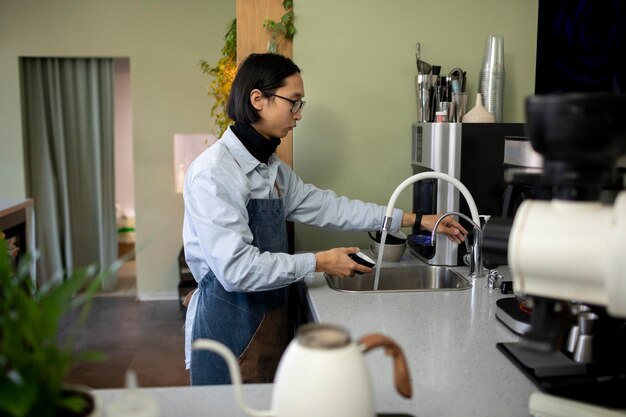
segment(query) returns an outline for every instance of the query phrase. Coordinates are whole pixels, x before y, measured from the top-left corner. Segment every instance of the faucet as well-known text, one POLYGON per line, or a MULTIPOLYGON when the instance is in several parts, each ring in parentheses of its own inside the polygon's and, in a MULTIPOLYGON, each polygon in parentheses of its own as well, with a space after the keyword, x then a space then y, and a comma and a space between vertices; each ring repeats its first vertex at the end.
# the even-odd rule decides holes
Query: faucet
POLYGON ((452 215, 461 217, 468 221, 476 231, 472 243, 471 248, 469 251, 470 257, 469 268, 470 266, 469 277, 474 278, 482 277, 484 273, 482 262, 482 245, 483 231, 479 224, 475 222, 470 218, 462 213, 452 211, 446 213, 439 217, 435 223, 431 236, 431 245, 435 247, 435 237, 436 231, 439 225, 444 218, 452 215))
MULTIPOLYGON (((447 181, 457 188, 464 197, 468 205, 470 212, 472 221, 474 225, 480 225, 480 218, 476 204, 468 189, 457 179, 450 175, 441 172, 429 171, 425 172, 421 172, 410 177, 403 181, 393 192, 387 205, 385 216, 383 220, 382 231, 388 231, 391 226, 393 210, 394 210, 397 199, 403 190, 410 185, 416 182, 427 179, 435 179, 447 181)), ((434 239, 430 239, 433 243, 434 246, 434 239)), ((478 228, 482 234, 480 227, 478 228)))

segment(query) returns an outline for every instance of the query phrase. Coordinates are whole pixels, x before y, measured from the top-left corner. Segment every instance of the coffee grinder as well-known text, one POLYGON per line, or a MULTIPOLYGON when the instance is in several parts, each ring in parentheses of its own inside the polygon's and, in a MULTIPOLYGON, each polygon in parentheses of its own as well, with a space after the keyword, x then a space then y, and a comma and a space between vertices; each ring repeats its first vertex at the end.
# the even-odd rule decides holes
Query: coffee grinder
POLYGON ((572 94, 529 97, 526 102, 527 129, 533 148, 544 157, 543 181, 552 184, 552 200, 546 201, 528 199, 522 202, 506 234, 505 222, 499 222, 495 231, 487 224, 483 243, 485 258, 500 259, 505 255, 512 273, 515 292, 518 297, 524 298, 532 311, 530 327, 518 343, 501 343, 496 346, 543 392, 534 394, 529 402, 531 414, 541 416, 567 415, 567 407, 578 404, 594 411, 592 415, 626 415, 626 239, 626 193, 624 185, 624 173, 616 170, 616 160, 626 154, 626 125, 620 120, 626 109, 626 96, 604 93, 572 94), (615 197, 608 202, 602 190, 613 188, 615 197))

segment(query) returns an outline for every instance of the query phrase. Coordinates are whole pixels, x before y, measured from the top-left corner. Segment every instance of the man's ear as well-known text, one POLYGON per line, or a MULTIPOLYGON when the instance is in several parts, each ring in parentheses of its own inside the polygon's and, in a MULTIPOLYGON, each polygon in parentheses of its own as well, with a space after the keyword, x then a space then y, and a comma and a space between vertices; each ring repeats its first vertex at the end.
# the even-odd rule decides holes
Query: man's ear
POLYGON ((252 105, 255 109, 261 111, 264 105, 264 97, 262 92, 259 89, 255 89, 250 92, 250 101, 252 105))

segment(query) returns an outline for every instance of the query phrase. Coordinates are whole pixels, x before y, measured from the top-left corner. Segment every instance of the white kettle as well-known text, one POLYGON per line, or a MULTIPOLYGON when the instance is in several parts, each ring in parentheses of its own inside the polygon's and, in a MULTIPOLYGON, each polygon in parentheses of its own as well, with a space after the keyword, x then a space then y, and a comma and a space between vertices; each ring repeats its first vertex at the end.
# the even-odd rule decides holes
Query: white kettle
POLYGON ((368 371, 362 354, 376 347, 384 347, 386 354, 393 356, 395 385, 398 392, 406 398, 411 398, 412 392, 408 368, 403 352, 393 340, 380 334, 372 334, 361 337, 357 345, 351 341, 347 331, 339 326, 325 324, 308 324, 300 327, 295 338, 290 343, 280 361, 275 378, 272 400, 272 410, 254 410, 244 403, 241 390, 241 374, 234 354, 224 345, 213 340, 199 339, 194 342, 193 348, 210 350, 222 356, 228 365, 236 399, 241 409, 250 416, 299 417, 375 417, 373 394, 368 371))

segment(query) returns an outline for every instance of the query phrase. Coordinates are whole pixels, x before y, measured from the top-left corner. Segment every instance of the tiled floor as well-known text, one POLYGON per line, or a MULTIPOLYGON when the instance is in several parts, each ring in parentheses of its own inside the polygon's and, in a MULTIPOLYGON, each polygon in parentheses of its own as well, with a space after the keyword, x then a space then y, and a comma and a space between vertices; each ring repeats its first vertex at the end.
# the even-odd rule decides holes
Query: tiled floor
MULTIPOLYGON (((95 297, 87 322, 75 330, 75 349, 101 351, 107 356, 103 362, 79 364, 72 369, 67 382, 80 384, 95 388, 123 388, 125 373, 130 368, 137 373, 139 385, 146 387, 189 385, 189 374, 184 368, 184 319, 177 300, 165 301, 137 301, 133 276, 118 278, 118 291, 95 297)), ((72 326, 76 321, 76 314, 62 322, 62 335, 68 334, 72 326)))

